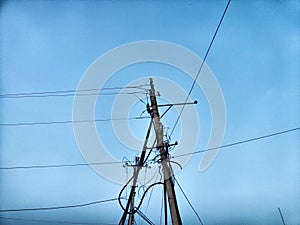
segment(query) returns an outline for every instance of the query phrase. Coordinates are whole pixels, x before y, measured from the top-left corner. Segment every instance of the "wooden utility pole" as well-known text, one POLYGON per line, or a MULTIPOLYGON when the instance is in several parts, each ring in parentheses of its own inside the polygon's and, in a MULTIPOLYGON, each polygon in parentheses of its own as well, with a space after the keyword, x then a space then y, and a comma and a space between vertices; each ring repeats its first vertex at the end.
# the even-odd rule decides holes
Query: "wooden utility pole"
POLYGON ((180 216, 176 198, 174 186, 174 183, 172 179, 173 174, 168 161, 168 157, 167 153, 168 143, 166 146, 163 140, 163 126, 160 120, 160 119, 156 97, 155 90, 152 78, 150 78, 150 91, 151 111, 151 115, 154 121, 154 125, 156 136, 157 143, 157 147, 159 148, 162 166, 163 170, 164 178, 164 183, 167 194, 170 212, 171 217, 173 225, 182 225, 181 217, 180 216))
POLYGON ((135 191, 137 181, 137 177, 138 177, 136 173, 137 173, 137 169, 136 167, 132 168, 134 169, 134 175, 133 188, 132 188, 134 191, 131 199, 130 208, 130 212, 129 216, 128 225, 132 225, 134 221, 134 200, 136 192, 135 191))
POLYGON ((144 165, 150 153, 146 158, 147 143, 149 139, 150 132, 153 125, 155 129, 157 149, 159 149, 160 157, 160 161, 162 165, 164 178, 164 191, 165 213, 165 224, 167 224, 167 202, 168 200, 170 215, 171 215, 172 225, 182 225, 181 217, 180 216, 175 193, 173 175, 172 169, 169 161, 168 152, 169 142, 164 142, 163 137, 163 126, 160 120, 160 116, 158 111, 158 107, 169 106, 168 110, 174 105, 191 104, 195 104, 198 102, 188 103, 171 104, 163 105, 157 105, 155 90, 152 78, 150 78, 150 94, 151 106, 147 103, 147 110, 150 115, 152 119, 149 126, 141 155, 141 157, 136 157, 134 166, 132 165, 134 170, 133 172, 133 176, 123 188, 120 195, 124 189, 131 180, 132 182, 131 190, 130 192, 126 207, 123 207, 119 198, 119 202, 124 211, 119 223, 119 225, 125 225, 127 215, 129 215, 128 220, 128 225, 133 225, 134 221, 134 215, 137 211, 149 224, 153 223, 144 216, 139 210, 140 209, 134 207, 134 200, 136 192, 137 182, 138 177, 140 171, 144 165))
POLYGON ((131 189, 128 201, 126 205, 126 207, 120 220, 119 225, 125 225, 125 223, 127 215, 128 214, 129 214, 129 216, 128 225, 132 225, 134 220, 134 198, 136 193, 135 188, 136 190, 136 186, 138 175, 138 173, 140 169, 138 166, 138 168, 134 167, 133 184, 131 188, 131 189), (130 212, 128 213, 128 211, 130 207, 130 212))
POLYGON ((141 152, 141 157, 136 157, 135 161, 135 165, 133 165, 133 180, 129 197, 126 207, 120 220, 119 225, 125 225, 126 218, 129 213, 129 216, 128 225, 132 225, 134 221, 134 215, 135 211, 134 204, 134 200, 136 192, 137 182, 138 176, 140 171, 144 165, 145 161, 147 145, 149 139, 150 133, 152 126, 152 120, 149 125, 145 140, 143 147, 142 154, 141 152), (129 210, 130 208, 130 212, 129 210))

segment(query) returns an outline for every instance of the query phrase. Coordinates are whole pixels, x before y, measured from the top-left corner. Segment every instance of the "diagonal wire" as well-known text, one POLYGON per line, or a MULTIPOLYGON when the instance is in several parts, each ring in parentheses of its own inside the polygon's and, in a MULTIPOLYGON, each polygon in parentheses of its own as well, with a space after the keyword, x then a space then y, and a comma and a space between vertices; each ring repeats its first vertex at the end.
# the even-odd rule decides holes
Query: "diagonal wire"
POLYGON ((137 86, 119 87, 98 88, 90 89, 74 90, 76 89, 62 90, 49 91, 33 92, 14 93, 8 93, 0 94, 0 98, 5 98, 20 97, 34 96, 49 95, 62 94, 66 94, 70 93, 74 95, 78 93, 87 92, 97 91, 112 90, 132 89, 140 89, 145 91, 149 89, 143 87, 148 86, 150 85, 139 85, 137 86))
MULTIPOLYGON (((293 132, 298 131, 300 130, 300 127, 295 127, 295 128, 284 130, 278 132, 272 133, 265 135, 247 139, 240 141, 235 142, 207 149, 197 151, 178 155, 173 156, 170 158, 176 158, 191 155, 197 154, 209 151, 212 151, 221 148, 226 148, 247 143, 277 136, 293 132)), ((4 170, 23 169, 30 169, 49 168, 70 167, 82 166, 95 165, 117 164, 121 164, 124 162, 119 162, 113 161, 111 162, 102 162, 86 163, 66 164, 61 164, 43 165, 23 166, 2 167, 0 167, 0 170, 4 170)))
POLYGON ((79 222, 63 221, 46 220, 38 219, 26 219, 20 218, 4 217, 0 216, 0 219, 5 220, 21 221, 28 222, 36 222, 51 223, 68 224, 76 224, 97 225, 114 225, 116 224, 108 223, 99 223, 93 222, 95 223, 89 222, 79 222))
MULTIPOLYGON (((147 205, 146 206, 145 213, 146 215, 149 207, 151 197, 152 199, 153 190, 155 189, 151 189, 149 198, 148 199, 147 205)), ((159 173, 158 173, 155 179, 155 181, 156 181, 159 175, 159 173)), ((142 223, 143 225, 143 222, 142 223)))
POLYGON ((85 203, 78 204, 72 205, 59 206, 47 207, 42 207, 30 208, 26 208, 8 209, 0 209, 0 213, 12 212, 29 211, 34 211, 51 210, 65 209, 70 208, 76 208, 83 207, 91 205, 103 203, 107 202, 116 201, 119 199, 117 198, 112 198, 110 199, 102 200, 85 203))
POLYGON ((147 119, 151 117, 147 116, 137 116, 139 117, 117 118, 98 119, 92 120, 71 120, 57 121, 33 122, 27 122, 9 123, 0 123, 0 126, 7 126, 11 127, 16 126, 27 126, 42 125, 46 125, 61 124, 80 123, 84 123, 103 122, 113 121, 126 120, 134 120, 147 119))
POLYGON ((36 169, 53 168, 70 167, 86 166, 97 165, 106 165, 117 164, 121 164, 124 162, 112 161, 110 162, 102 162, 86 163, 82 163, 64 164, 59 164, 41 165, 23 166, 18 166, 4 167, 0 167, 0 170, 7 170, 24 169, 36 169))
POLYGON ((96 96, 100 95, 104 96, 117 95, 131 95, 142 94, 146 94, 146 92, 144 91, 138 91, 134 92, 119 92, 101 93, 90 93, 78 94, 74 93, 64 94, 48 94, 30 95, 20 95, 6 96, 0 97, 1 98, 15 99, 24 98, 37 98, 54 97, 61 97, 78 96, 96 96))
POLYGON ((177 183, 180 189, 187 201, 193 211, 197 217, 201 225, 204 225, 199 215, 195 209, 192 205, 184 191, 175 177, 174 178, 175 182, 177 183))
POLYGON ((162 189, 162 199, 160 213, 160 220, 159 224, 162 225, 162 219, 163 213, 164 199, 164 189, 162 189))
MULTIPOLYGON (((210 51, 212 45, 218 32, 223 20, 228 8, 231 1, 232 0, 229 0, 225 8, 220 20, 213 36, 208 48, 206 52, 203 60, 200 66, 195 78, 193 82, 190 90, 186 98, 185 102, 186 104, 188 100, 194 87, 197 80, 203 67, 207 57, 210 51)), ((185 107, 185 104, 184 104, 181 109, 176 121, 174 125, 170 134, 171 137, 177 125, 185 107)))
POLYGON ((268 138, 284 134, 293 132, 298 131, 300 130, 300 127, 290 129, 281 131, 278 132, 265 135, 239 141, 227 144, 220 146, 207 149, 197 151, 189 153, 182 154, 174 156, 171 158, 176 158, 185 156, 197 154, 209 151, 217 150, 218 149, 231 147, 233 146, 242 144, 268 138))
MULTIPOLYGON (((133 94, 139 101, 142 102, 144 105, 147 105, 144 100, 144 101, 139 97, 136 94, 133 94)), ((147 94, 147 92, 145 94, 147 94)), ((143 92, 144 93, 144 92, 143 92)))

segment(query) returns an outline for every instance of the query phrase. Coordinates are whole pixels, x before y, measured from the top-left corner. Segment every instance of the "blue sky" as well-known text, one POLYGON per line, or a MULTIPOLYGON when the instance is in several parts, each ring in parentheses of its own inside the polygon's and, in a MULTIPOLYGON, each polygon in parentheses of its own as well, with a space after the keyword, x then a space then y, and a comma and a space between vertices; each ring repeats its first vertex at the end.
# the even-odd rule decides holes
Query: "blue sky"
MULTIPOLYGON (((185 47, 203 57, 225 6, 226 1, 32 1, 7 1, 1 3, 1 94, 41 91, 76 89, 86 69, 100 56, 120 45, 143 40, 159 40, 172 42, 185 47)), ((215 75, 223 92, 226 105, 227 121, 224 144, 300 126, 299 106, 300 94, 300 43, 300 1, 232 1, 206 62, 215 75)), ((277 208, 281 208, 287 224, 300 224, 299 209, 300 191, 300 140, 299 131, 222 150, 207 171, 200 173, 198 169, 202 154, 196 154, 177 176, 178 180, 205 224, 281 224, 277 208)), ((108 181, 88 167, 71 167, 69 168, 13 170, 1 170, 0 183, 1 209, 39 207, 74 204, 117 197, 122 186, 108 181)), ((78 163, 85 163, 77 147, 71 123, 62 125, 1 127, 0 157, 0 167, 78 163)), ((73 97, 50 97, 42 98, 0 99, 1 109, 1 123, 72 120, 73 97)), ((113 202, 81 208, 50 211, 0 213, 1 217, 81 222, 118 223, 122 212, 117 203, 113 202)), ((170 66, 154 63, 145 63, 130 66, 116 73, 107 83, 107 87, 123 86, 136 79, 147 76, 158 76, 174 80, 188 93, 192 80, 182 72, 170 66)), ((201 127, 197 149, 206 149, 211 127, 209 106, 201 89, 197 85, 190 97, 200 102, 195 108, 198 113, 201 127)), ((97 128, 104 143, 111 144, 112 154, 120 161, 124 155, 131 160, 136 153, 122 146, 113 135, 111 123, 98 123, 97 128)), ((159 224, 161 189, 156 186, 147 214, 155 223, 159 224)), ((195 216, 178 189, 176 189, 184 224, 198 224, 195 216)), ((108 118, 110 111, 102 110, 101 106, 110 109, 114 98, 110 96, 97 101, 96 113, 99 118, 108 118)), ((139 120, 130 124, 137 130, 135 135, 142 139, 148 126, 148 120, 139 120)), ((173 109, 165 120, 170 127, 176 119, 176 113, 173 109)), ((138 103, 131 116, 139 116, 145 105, 138 103)), ((0 224, 35 224, 31 222, 2 220, 0 224)), ((173 142, 177 139, 180 132, 176 130, 173 142)))

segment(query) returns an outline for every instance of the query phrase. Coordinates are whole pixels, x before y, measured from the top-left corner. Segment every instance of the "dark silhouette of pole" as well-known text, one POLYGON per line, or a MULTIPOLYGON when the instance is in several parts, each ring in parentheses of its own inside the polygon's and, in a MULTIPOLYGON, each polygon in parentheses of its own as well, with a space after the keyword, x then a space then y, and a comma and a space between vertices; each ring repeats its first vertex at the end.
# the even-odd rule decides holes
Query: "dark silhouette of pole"
POLYGON ((166 189, 168 200, 170 213, 173 225, 182 225, 181 217, 180 216, 176 198, 174 186, 174 181, 173 183, 172 177, 173 175, 171 171, 172 171, 168 162, 168 158, 167 151, 168 146, 166 146, 163 140, 163 127, 160 118, 158 110, 158 107, 156 99, 156 95, 154 86, 152 78, 150 78, 150 88, 151 86, 150 92, 151 108, 149 112, 154 121, 154 122, 157 144, 158 147, 160 152, 161 162, 163 170, 164 180, 164 184, 166 189))
POLYGON ((127 215, 129 214, 129 216, 128 225, 132 225, 134 221, 134 215, 135 211, 134 206, 134 200, 136 192, 137 182, 138 176, 140 171, 144 165, 145 161, 147 147, 147 143, 150 135, 150 133, 152 126, 152 121, 150 121, 149 127, 147 132, 141 155, 141 157, 136 157, 134 168, 133 178, 133 182, 130 193, 128 201, 126 205, 126 207, 120 220, 119 225, 124 225, 126 220, 127 215), (130 208, 130 212, 128 213, 129 208, 130 208))

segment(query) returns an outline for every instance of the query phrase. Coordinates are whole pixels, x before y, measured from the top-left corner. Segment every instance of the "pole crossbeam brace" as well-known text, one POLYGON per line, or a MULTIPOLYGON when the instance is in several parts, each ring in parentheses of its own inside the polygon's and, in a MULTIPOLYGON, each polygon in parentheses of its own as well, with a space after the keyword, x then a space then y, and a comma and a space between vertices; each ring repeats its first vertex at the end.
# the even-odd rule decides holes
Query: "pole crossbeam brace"
POLYGON ((156 135, 157 145, 159 149, 163 171, 164 179, 164 183, 168 199, 169 207, 172 223, 174 225, 182 225, 182 222, 179 211, 174 187, 174 183, 172 179, 173 173, 172 175, 172 170, 168 162, 168 145, 165 145, 163 139, 163 127, 161 122, 160 119, 157 102, 155 92, 155 90, 152 78, 150 78, 150 95, 151 107, 150 114, 152 118, 154 121, 154 127, 156 135))

